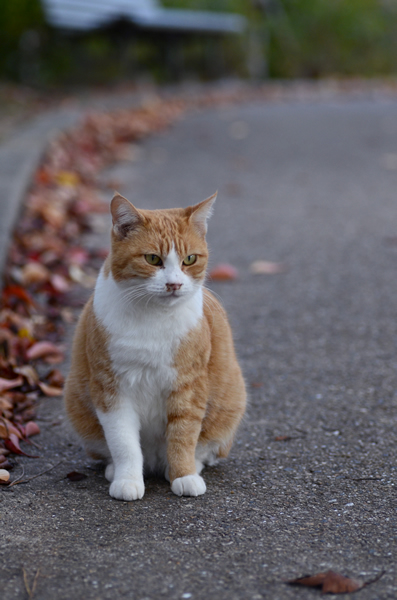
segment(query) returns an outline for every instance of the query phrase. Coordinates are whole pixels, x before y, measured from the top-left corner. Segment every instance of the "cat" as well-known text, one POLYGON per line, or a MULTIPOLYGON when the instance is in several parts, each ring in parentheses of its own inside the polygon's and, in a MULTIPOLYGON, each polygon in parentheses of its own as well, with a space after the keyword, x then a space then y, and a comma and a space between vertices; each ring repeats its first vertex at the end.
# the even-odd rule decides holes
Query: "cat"
POLYGON ((179 496, 197 496, 206 492, 206 485, 200 474, 204 464, 211 465, 228 454, 246 406, 245 384, 235 353, 230 327, 224 310, 215 298, 204 286, 208 256, 206 240, 207 223, 216 195, 188 208, 149 210, 138 209, 117 193, 111 201, 112 227, 110 252, 100 271, 94 292, 84 309, 77 325, 73 344, 71 368, 65 386, 65 405, 70 421, 82 440, 89 455, 109 461, 104 474, 110 483, 109 495, 119 500, 132 501, 144 496, 144 471, 162 474, 171 484, 172 491, 179 496))

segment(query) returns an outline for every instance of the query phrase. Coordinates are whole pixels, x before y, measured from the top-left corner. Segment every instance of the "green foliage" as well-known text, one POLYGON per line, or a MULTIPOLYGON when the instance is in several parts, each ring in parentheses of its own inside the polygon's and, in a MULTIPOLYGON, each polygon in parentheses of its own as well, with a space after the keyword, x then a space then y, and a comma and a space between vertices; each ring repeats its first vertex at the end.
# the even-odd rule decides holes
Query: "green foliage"
POLYGON ((19 68, 19 56, 24 39, 29 43, 28 36, 30 31, 31 37, 31 42, 34 43, 34 36, 38 34, 43 31, 45 27, 41 4, 39 0, 0 0, 0 25, 1 29, 0 38, 0 75, 13 77, 17 76, 19 68))
POLYGON ((368 76, 395 73, 397 65, 396 57, 397 43, 397 14, 377 0, 285 0, 278 3, 280 9, 269 15, 267 21, 270 32, 269 65, 271 75, 279 77, 311 77, 335 75, 357 75, 368 76))

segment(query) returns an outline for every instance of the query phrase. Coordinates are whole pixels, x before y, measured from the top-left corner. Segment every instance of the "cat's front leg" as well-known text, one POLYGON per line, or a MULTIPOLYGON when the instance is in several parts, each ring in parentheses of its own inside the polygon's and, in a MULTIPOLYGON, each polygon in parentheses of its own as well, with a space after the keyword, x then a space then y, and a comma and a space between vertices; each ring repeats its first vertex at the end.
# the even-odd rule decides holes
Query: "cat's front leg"
POLYGON ((102 426, 113 463, 113 474, 109 492, 113 498, 126 501, 130 501, 143 498, 144 492, 143 467, 143 458, 141 449, 139 432, 140 428, 139 418, 129 401, 122 401, 115 410, 105 411, 97 410, 97 416, 102 426))
POLYGON ((184 389, 183 392, 171 394, 168 402, 167 427, 167 446, 168 474, 171 485, 171 489, 177 496, 196 496, 204 494, 206 490, 204 479, 199 475, 202 465, 198 468, 195 456, 196 447, 200 433, 205 410, 199 401, 192 402, 193 391, 184 389))

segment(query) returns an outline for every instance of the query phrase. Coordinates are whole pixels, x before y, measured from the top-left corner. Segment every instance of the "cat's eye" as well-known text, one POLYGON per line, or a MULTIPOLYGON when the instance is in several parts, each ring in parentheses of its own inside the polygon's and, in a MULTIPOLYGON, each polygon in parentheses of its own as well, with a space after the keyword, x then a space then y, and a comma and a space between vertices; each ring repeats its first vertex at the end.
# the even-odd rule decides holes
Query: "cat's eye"
POLYGON ((195 263, 197 259, 197 256, 193 254, 186 257, 183 262, 183 265, 188 266, 189 266, 195 263))
POLYGON ((145 257, 146 260, 150 265, 155 266, 160 266, 162 265, 162 261, 160 257, 156 255, 152 254, 146 254, 145 257))

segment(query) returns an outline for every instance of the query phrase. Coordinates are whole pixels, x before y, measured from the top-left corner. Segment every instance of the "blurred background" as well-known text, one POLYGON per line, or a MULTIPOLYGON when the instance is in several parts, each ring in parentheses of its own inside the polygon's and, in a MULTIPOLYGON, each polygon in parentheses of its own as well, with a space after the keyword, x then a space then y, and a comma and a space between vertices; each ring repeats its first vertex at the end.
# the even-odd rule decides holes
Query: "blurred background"
POLYGON ((118 3, 90 0, 52 0, 3 0, 0 5, 0 80, 42 88, 86 84, 109 84, 125 80, 138 81, 146 78, 158 82, 164 82, 190 78, 204 80, 228 76, 258 79, 273 78, 315 78, 357 76, 366 77, 395 75, 397 68, 397 0, 162 0, 161 8, 172 10, 168 13, 183 20, 187 14, 172 12, 176 9, 199 11, 194 18, 199 19, 202 11, 220 13, 219 17, 230 13, 242 15, 245 19, 234 32, 195 30, 195 26, 171 27, 150 25, 150 19, 143 26, 115 11, 115 5, 140 5, 141 12, 157 6, 156 0, 124 0, 118 3), (112 5, 113 13, 103 13, 99 23, 71 26, 70 11, 103 9, 104 4, 112 5), (68 9, 54 17, 57 4, 69 5, 68 9), (69 22, 62 23, 65 13, 69 22))

